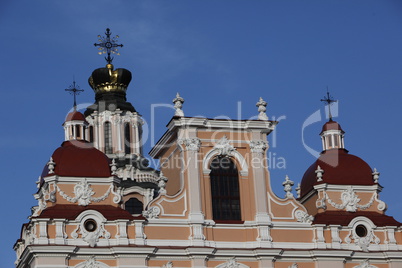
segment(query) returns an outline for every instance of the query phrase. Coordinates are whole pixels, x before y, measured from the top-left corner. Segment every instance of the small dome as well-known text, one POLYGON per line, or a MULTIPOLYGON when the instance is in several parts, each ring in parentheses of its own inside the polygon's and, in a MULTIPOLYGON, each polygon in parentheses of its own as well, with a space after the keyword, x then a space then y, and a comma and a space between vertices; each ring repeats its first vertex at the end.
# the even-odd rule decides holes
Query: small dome
POLYGON ((62 143, 61 147, 55 150, 52 156, 53 162, 55 163, 54 168, 54 173, 49 174, 48 164, 45 166, 42 175, 44 177, 55 174, 60 176, 83 177, 110 177, 111 175, 109 158, 103 153, 97 149, 93 147, 89 142, 75 140, 73 141, 66 141, 62 143))
POLYGON ((318 159, 308 168, 303 177, 301 183, 301 192, 300 196, 303 197, 312 190, 314 185, 322 184, 323 183, 339 185, 375 185, 372 175, 372 170, 366 162, 359 157, 349 154, 347 150, 343 149, 337 149, 335 150, 330 150, 324 151, 318 159), (322 180, 323 181, 317 182, 317 175, 315 172, 318 166, 324 170, 322 180))
POLYGON ((344 132, 341 127, 340 124, 335 121, 329 120, 331 121, 326 122, 323 126, 322 128, 321 135, 324 131, 333 130, 341 130, 339 131, 344 132))
POLYGON ((85 121, 85 117, 84 116, 81 112, 75 110, 71 112, 67 115, 65 122, 72 121, 85 121))

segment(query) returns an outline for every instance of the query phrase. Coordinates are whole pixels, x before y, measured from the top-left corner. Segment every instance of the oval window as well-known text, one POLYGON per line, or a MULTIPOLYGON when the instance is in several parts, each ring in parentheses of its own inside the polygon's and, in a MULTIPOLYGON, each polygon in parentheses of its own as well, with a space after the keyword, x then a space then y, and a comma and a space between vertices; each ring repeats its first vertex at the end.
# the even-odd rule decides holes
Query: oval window
POLYGON ((89 232, 93 232, 97 229, 97 225, 96 221, 92 219, 89 219, 84 222, 84 226, 85 230, 89 232))
POLYGON ((367 232, 367 228, 364 225, 360 224, 361 225, 357 225, 355 229, 355 231, 356 235, 360 237, 364 237, 367 236, 368 230, 367 232))

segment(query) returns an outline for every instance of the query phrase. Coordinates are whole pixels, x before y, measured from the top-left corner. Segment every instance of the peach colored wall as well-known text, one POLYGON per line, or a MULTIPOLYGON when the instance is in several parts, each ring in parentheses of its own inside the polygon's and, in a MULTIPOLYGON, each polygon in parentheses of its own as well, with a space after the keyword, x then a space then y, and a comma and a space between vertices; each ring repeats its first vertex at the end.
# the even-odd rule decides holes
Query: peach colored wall
MULTIPOLYGON (((67 238, 71 239, 71 237, 72 239, 71 234, 77 227, 76 225, 66 225, 65 229, 66 235, 67 233, 67 238)), ((81 237, 82 236, 78 233, 79 236, 77 237, 81 237)))
POLYGON ((309 243, 313 241, 313 233, 311 230, 307 230, 287 229, 277 229, 273 228, 272 230, 271 228, 271 236, 274 242, 304 242, 309 243))
POLYGON ((206 240, 217 241, 227 241, 225 240, 228 236, 230 240, 231 241, 237 241, 242 242, 251 241, 255 241, 258 235, 258 231, 255 229, 223 229, 215 227, 209 227, 204 230, 206 231, 205 232, 206 240), (230 235, 232 234, 233 236, 230 235))
POLYGON ((339 236, 342 242, 343 244, 344 242, 346 237, 350 235, 350 230, 342 230, 339 232, 339 236))
POLYGON ((128 225, 127 228, 127 235, 129 239, 135 239, 135 226, 131 225, 128 225))
POLYGON ((56 229, 55 225, 49 225, 48 223, 47 227, 48 237, 51 238, 55 238, 56 234, 56 229))
POLYGON ((270 202, 271 210, 274 213, 275 217, 281 217, 292 218, 293 216, 293 210, 296 208, 290 203, 285 205, 282 203, 283 204, 278 204, 275 202, 270 202))
MULTIPOLYGON (((165 200, 158 202, 163 208, 163 213, 166 214, 187 215, 188 210, 187 212, 186 209, 186 198, 184 197, 182 198, 176 200, 178 201, 173 202, 169 202, 165 200)), ((169 218, 169 216, 162 216, 165 218, 169 218)))
POLYGON ((402 232, 400 231, 396 231, 395 234, 395 238, 397 242, 397 244, 402 244, 402 232))
MULTIPOLYGON (((227 228, 223 229, 219 228, 212 228, 212 237, 208 237, 207 239, 218 241, 239 242, 251 241, 255 241, 256 237, 257 237, 256 234, 255 230, 251 229, 231 229, 227 228)), ((211 232, 207 232, 209 236, 211 232)))
POLYGON ((147 239, 162 239, 181 240, 187 240, 190 235, 190 231, 189 227, 177 227, 155 226, 146 226, 145 225, 144 230, 145 235, 146 233, 147 239))
POLYGON ((318 211, 316 207, 317 194, 315 192, 315 194, 308 199, 308 200, 303 203, 303 205, 307 210, 309 214, 314 216, 315 215, 319 212, 318 211))
MULTIPOLYGON (((161 166, 161 170, 165 176, 169 179, 166 185, 167 194, 171 196, 172 196, 178 193, 183 185, 182 186, 181 175, 181 169, 183 165, 181 156, 179 155, 181 154, 180 150, 176 150, 166 162, 161 166)), ((164 160, 165 159, 161 159, 161 164, 164 160)))
POLYGON ((386 236, 385 235, 384 231, 375 231, 374 234, 379 238, 381 242, 379 243, 384 243, 385 241, 386 236))
POLYGON ((325 242, 330 243, 332 242, 332 238, 331 231, 329 228, 325 228, 324 231, 324 236, 325 242))
POLYGON ((239 132, 235 131, 215 131, 217 130, 212 131, 208 131, 198 130, 197 134, 198 138, 203 139, 209 139, 218 140, 222 138, 222 137, 226 135, 227 139, 230 140, 244 140, 246 141, 250 140, 250 135, 248 132, 242 131, 239 132))

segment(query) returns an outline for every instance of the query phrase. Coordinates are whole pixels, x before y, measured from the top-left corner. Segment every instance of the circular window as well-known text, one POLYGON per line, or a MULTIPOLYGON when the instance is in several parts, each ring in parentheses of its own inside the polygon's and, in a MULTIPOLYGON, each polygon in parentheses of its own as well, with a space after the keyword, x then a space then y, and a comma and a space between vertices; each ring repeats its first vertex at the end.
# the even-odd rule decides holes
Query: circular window
POLYGON ((364 225, 360 224, 361 225, 357 225, 355 229, 355 231, 356 235, 360 237, 364 237, 367 236, 368 230, 367 232, 367 228, 364 225))
POLYGON ((93 232, 97 229, 97 225, 96 221, 92 219, 89 219, 84 222, 84 226, 85 230, 89 232, 93 232))

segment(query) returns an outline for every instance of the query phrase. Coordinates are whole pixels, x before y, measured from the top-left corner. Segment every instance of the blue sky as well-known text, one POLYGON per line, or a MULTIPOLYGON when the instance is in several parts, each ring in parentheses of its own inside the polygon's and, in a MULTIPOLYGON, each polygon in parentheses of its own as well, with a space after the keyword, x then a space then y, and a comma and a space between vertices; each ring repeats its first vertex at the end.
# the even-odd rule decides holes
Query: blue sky
MULTIPOLYGON (((0 231, 0 267, 12 267, 15 257, 12 247, 20 233, 21 225, 26 222, 31 206, 37 205, 32 195, 36 190, 35 182, 47 160, 63 140, 63 130, 61 125, 73 102, 72 97, 64 91, 74 80, 85 92, 78 97, 78 104, 93 103, 94 95, 87 82, 92 71, 106 64, 93 45, 108 26, 114 35, 118 34, 124 46, 114 61, 115 66, 132 70, 133 79, 128 90, 128 99, 143 116, 149 126, 155 125, 154 136, 156 140, 164 133, 166 124, 175 111, 157 105, 170 104, 178 90, 185 101, 183 109, 186 116, 225 117, 238 118, 240 106, 242 119, 247 119, 257 115, 256 103, 261 96, 268 102, 267 113, 270 118, 282 118, 277 128, 275 141, 271 140, 270 156, 286 160, 286 168, 271 168, 271 184, 277 194, 284 197, 282 183, 286 175, 298 183, 314 158, 306 149, 305 144, 317 151, 321 150, 320 132, 324 119, 302 128, 308 117, 319 111, 324 118, 324 106, 319 100, 325 96, 327 85, 334 98, 339 100, 337 120, 346 132, 345 143, 349 152, 359 156, 381 172, 380 183, 384 188, 381 197, 389 206, 387 213, 402 222, 402 203, 399 199, 401 186, 402 158, 402 124, 398 121, 401 115, 402 85, 402 2, 361 0, 339 1, 314 1, 210 0, 196 1, 180 0, 168 1, 106 0, 90 1, 52 1, 48 0, 20 1, 3 0, 0 9, 2 63, 0 67, 2 104, 0 142, 3 192, 0 196, 3 212, 0 231)), ((144 151, 149 152, 153 141, 148 139, 144 151)))

